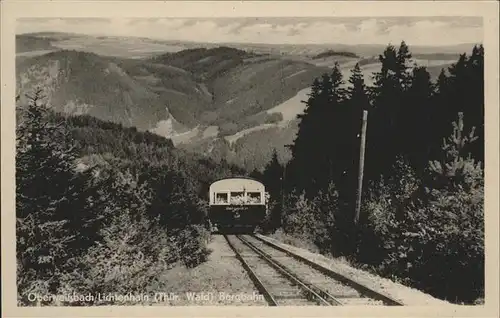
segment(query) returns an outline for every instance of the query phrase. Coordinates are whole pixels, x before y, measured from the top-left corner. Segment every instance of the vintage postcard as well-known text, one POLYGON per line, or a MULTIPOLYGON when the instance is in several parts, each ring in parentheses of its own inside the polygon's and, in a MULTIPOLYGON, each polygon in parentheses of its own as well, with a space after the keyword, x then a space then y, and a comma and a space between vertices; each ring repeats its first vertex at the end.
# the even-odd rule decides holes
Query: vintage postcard
POLYGON ((4 316, 391 316, 498 317, 498 151, 498 2, 245 2, 218 1, 194 2, 104 2, 6 1, 2 3, 2 305, 4 316))

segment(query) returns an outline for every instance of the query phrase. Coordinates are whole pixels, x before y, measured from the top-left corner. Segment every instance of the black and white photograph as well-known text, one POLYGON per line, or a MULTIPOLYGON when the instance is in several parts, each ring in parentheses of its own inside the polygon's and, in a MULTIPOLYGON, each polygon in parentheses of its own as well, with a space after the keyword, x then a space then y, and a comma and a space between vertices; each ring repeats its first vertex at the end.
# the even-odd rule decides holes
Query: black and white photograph
MULTIPOLYGON (((401 306, 484 307, 486 295, 486 213, 485 195, 485 165, 498 164, 498 159, 487 161, 487 145, 498 151, 498 137, 487 133, 485 87, 486 25, 483 15, 370 15, 364 10, 357 16, 325 12, 323 16, 243 15, 171 16, 168 11, 151 16, 95 16, 19 17, 15 18, 12 116, 12 212, 5 208, 2 194, 2 213, 12 213, 13 250, 16 291, 10 291, 17 307, 97 307, 106 306, 181 307, 200 306, 237 307, 343 306, 390 308, 401 306)), ((498 131, 498 101, 487 106, 493 109, 498 131)), ((2 126, 2 144, 7 137, 2 126)))

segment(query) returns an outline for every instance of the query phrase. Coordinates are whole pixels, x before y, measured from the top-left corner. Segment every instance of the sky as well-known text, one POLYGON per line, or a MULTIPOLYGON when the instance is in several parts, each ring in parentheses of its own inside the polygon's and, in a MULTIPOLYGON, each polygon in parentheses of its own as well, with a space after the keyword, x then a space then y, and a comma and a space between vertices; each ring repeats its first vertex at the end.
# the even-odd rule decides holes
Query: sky
POLYGON ((111 19, 97 18, 27 18, 18 20, 16 33, 47 32, 52 31, 77 33, 95 35, 126 36, 136 36, 167 40, 182 40, 198 42, 210 42, 219 43, 224 42, 282 44, 377 44, 398 43, 403 40, 413 45, 434 46, 442 46, 466 43, 479 43, 483 41, 482 17, 391 17, 387 18, 377 17, 353 17, 343 18, 339 17, 289 18, 261 18, 115 18, 111 19))

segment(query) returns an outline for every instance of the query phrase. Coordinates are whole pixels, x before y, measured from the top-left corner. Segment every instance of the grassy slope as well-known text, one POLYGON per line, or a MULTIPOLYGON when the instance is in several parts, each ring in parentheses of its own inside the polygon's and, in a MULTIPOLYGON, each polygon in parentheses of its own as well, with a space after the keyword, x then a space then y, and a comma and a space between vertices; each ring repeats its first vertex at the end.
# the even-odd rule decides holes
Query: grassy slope
MULTIPOLYGON (((205 126, 218 125, 220 134, 229 135, 244 129, 265 123, 271 119, 265 111, 291 98, 299 91, 309 86, 312 80, 329 69, 322 67, 317 67, 309 63, 285 59, 280 56, 258 55, 227 47, 203 48, 185 50, 177 53, 170 53, 155 57, 151 59, 152 63, 184 70, 192 75, 198 83, 197 90, 203 92, 208 100, 208 104, 205 104, 190 112, 202 126, 199 136, 188 138, 189 143, 200 137, 205 126)), ((177 119, 181 117, 174 114, 177 119)))
POLYGON ((293 97, 299 91, 309 86, 313 79, 328 69, 313 66, 303 62, 299 62, 276 59, 271 60, 260 61, 253 63, 249 62, 237 68, 232 69, 227 75, 222 78, 217 79, 214 83, 214 89, 216 96, 216 102, 219 108, 218 111, 222 118, 236 122, 246 117, 269 109, 293 97))

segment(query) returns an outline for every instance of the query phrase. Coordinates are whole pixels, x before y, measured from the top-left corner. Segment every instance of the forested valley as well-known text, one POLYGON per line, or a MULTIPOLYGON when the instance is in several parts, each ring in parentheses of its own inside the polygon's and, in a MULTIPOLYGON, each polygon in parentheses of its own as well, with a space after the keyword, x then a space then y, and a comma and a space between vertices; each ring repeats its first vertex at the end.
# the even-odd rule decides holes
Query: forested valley
POLYGON ((359 65, 355 66, 349 79, 343 79, 338 66, 314 81, 304 114, 299 115, 299 130, 290 150, 293 158, 286 164, 273 155, 264 171, 248 172, 243 168, 175 148, 170 140, 154 134, 87 116, 65 115, 52 111, 45 101, 41 90, 23 93, 30 97, 17 100, 16 157, 16 218, 18 303, 36 305, 26 299, 29 293, 44 294, 151 291, 161 289, 160 273, 179 265, 193 267, 205 261, 210 252, 206 247, 209 235, 206 225, 207 191, 209 183, 224 176, 250 175, 263 181, 271 197, 268 218, 262 230, 292 244, 308 244, 322 253, 343 258, 362 267, 453 302, 472 303, 484 297, 484 48, 476 45, 470 54, 464 54, 433 83, 425 67, 412 66, 410 49, 403 41, 399 47, 389 46, 380 56, 381 70, 375 74, 375 85, 366 87, 359 65), (364 110, 368 111, 366 151, 360 221, 354 221, 360 147, 361 118, 364 110), (344 80, 352 84, 344 89, 344 80))

